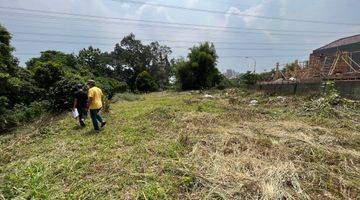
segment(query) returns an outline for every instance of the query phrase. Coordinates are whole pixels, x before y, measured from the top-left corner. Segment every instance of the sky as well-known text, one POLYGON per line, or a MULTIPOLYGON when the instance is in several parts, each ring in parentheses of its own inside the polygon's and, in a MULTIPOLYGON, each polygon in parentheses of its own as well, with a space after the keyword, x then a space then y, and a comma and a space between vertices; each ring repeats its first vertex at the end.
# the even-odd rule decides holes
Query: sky
POLYGON ((215 46, 219 57, 217 65, 222 73, 227 69, 232 69, 238 72, 245 72, 253 69, 256 61, 256 72, 262 72, 271 70, 277 62, 284 64, 295 60, 306 61, 313 50, 340 38, 360 34, 360 13, 358 9, 360 5, 360 0, 213 0, 78 0, 0 0, 0 23, 10 31, 13 37, 12 46, 16 48, 14 55, 19 58, 21 66, 25 66, 25 62, 33 57, 39 56, 41 51, 50 50, 57 50, 69 53, 76 53, 80 50, 91 45, 105 51, 112 51, 116 43, 120 42, 123 37, 131 33, 146 44, 152 41, 156 41, 173 48, 172 58, 186 57, 191 47, 205 41, 213 42, 215 46), (171 5, 165 7, 161 5, 171 5))

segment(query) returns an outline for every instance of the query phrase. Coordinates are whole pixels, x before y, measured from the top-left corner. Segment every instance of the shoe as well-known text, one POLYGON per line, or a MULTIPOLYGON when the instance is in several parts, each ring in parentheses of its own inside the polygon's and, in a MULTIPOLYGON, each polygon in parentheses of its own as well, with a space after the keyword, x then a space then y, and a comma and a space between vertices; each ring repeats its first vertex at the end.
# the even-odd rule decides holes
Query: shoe
POLYGON ((80 121, 80 123, 81 127, 85 127, 86 125, 83 119, 80 121))
POLYGON ((106 122, 102 122, 101 124, 101 128, 105 126, 106 124, 106 122))

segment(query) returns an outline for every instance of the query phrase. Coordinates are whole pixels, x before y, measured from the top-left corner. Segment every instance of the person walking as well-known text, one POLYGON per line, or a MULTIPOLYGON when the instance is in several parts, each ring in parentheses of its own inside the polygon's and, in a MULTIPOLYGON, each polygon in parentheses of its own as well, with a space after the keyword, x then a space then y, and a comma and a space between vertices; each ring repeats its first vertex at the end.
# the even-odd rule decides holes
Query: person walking
POLYGON ((87 108, 88 102, 88 93, 83 90, 84 86, 81 84, 79 84, 76 86, 78 91, 76 93, 75 91, 74 97, 73 110, 74 112, 76 108, 80 116, 78 116, 80 126, 85 127, 85 119, 87 116, 87 112, 88 112, 87 108))
POLYGON ((101 89, 95 86, 95 81, 93 80, 89 80, 87 84, 89 89, 88 94, 88 106, 90 110, 90 114, 94 128, 95 131, 97 132, 101 131, 100 130, 98 122, 102 123, 101 124, 101 127, 103 127, 107 124, 106 123, 102 118, 100 114, 100 111, 103 105, 102 102, 102 97, 103 93, 102 93, 101 89))

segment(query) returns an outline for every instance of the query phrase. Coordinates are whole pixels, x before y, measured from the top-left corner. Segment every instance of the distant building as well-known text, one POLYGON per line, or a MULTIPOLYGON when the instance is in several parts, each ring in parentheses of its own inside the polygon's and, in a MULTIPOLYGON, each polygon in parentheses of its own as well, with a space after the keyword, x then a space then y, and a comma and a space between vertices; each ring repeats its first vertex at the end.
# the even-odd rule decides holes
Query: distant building
POLYGON ((237 76, 240 74, 235 71, 236 70, 228 69, 227 69, 226 72, 223 73, 224 76, 229 79, 233 79, 237 77, 237 76))
POLYGON ((314 69, 314 74, 324 75, 345 74, 349 73, 360 72, 360 34, 340 39, 330 43, 313 51, 313 52, 310 56, 310 62, 309 60, 310 67, 314 69))

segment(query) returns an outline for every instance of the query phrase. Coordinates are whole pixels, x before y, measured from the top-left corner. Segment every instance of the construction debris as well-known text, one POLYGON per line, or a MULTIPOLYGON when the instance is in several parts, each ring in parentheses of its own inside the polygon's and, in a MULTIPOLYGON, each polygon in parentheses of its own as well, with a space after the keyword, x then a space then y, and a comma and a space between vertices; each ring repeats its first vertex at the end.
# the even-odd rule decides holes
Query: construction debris
POLYGON ((286 97, 278 96, 277 99, 279 101, 282 103, 284 103, 286 101, 286 97))
POLYGON ((256 100, 251 100, 249 104, 249 106, 257 106, 258 105, 258 101, 256 100))
POLYGON ((320 104, 325 101, 325 98, 322 97, 318 99, 315 101, 317 104, 320 104))
POLYGON ((202 97, 205 98, 210 99, 214 99, 214 96, 207 94, 206 94, 202 97))

